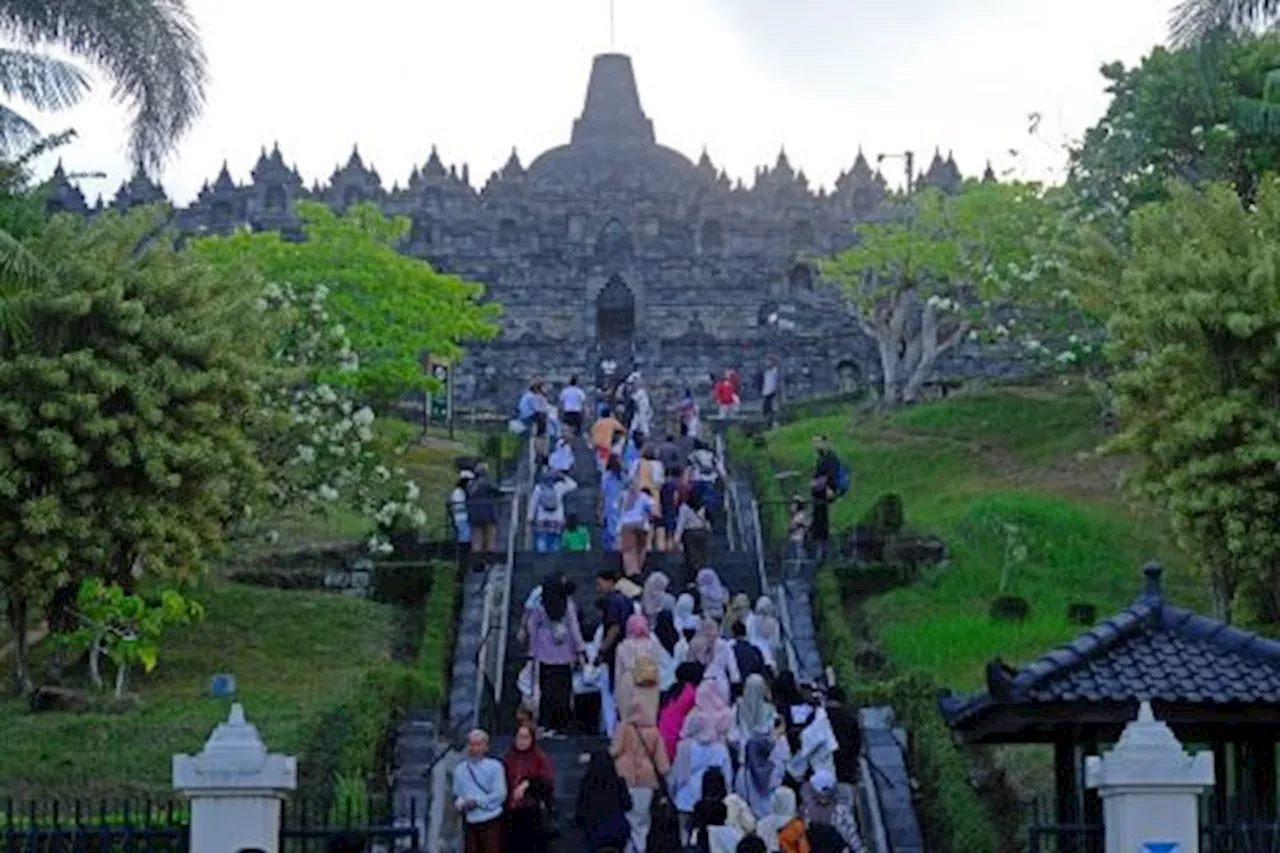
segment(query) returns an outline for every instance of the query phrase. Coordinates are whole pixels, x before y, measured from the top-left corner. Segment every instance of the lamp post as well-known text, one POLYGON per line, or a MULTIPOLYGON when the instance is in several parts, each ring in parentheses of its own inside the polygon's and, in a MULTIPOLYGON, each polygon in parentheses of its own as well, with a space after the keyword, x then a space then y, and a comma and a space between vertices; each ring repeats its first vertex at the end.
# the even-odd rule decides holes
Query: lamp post
POLYGON ((878 167, 885 159, 899 158, 903 159, 905 164, 906 192, 909 196, 913 190, 914 156, 914 152, 908 150, 901 153, 881 153, 876 156, 878 167))

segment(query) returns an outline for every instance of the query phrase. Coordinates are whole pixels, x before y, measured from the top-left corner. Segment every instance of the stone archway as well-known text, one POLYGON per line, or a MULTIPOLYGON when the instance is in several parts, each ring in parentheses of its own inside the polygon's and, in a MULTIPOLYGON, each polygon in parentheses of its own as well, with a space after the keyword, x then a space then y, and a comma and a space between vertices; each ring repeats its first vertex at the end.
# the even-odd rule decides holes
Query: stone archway
POLYGON ((635 296, 622 277, 615 274, 608 281, 597 297, 596 302, 596 338, 603 344, 629 344, 634 337, 636 330, 636 311, 635 296))

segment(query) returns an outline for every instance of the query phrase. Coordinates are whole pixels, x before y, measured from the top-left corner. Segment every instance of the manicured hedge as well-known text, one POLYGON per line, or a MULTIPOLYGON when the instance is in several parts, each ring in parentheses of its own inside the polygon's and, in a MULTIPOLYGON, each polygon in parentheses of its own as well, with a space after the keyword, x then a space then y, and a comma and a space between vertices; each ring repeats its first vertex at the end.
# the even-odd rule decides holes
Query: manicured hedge
POLYGON ((310 803, 329 797, 334 803, 350 799, 350 790, 357 780, 367 783, 380 781, 390 758, 387 749, 394 726, 410 711, 421 708, 438 709, 443 705, 447 687, 455 609, 458 598, 458 567, 452 562, 434 562, 418 569, 430 574, 429 594, 424 605, 424 634, 417 660, 411 664, 386 663, 370 671, 353 692, 337 699, 329 712, 324 715, 300 760, 300 783, 310 803))

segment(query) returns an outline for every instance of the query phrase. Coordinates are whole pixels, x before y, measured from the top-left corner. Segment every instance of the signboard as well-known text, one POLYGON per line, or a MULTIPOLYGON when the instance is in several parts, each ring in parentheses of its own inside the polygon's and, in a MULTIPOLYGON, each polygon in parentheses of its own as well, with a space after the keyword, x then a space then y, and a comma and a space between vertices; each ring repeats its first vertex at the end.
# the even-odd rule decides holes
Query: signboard
POLYGON ((424 428, 433 421, 448 423, 451 437, 453 432, 453 400, 452 367, 446 360, 427 354, 423 360, 424 368, 438 383, 438 391, 425 394, 424 421, 424 428))

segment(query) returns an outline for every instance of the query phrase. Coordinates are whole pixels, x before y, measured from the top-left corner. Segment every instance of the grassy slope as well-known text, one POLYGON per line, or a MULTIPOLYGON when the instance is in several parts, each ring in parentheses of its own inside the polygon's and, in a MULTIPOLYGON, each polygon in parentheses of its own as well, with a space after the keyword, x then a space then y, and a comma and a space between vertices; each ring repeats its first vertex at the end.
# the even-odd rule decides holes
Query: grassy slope
POLYGON ((846 528, 886 492, 901 494, 910 527, 942 535, 953 553, 951 564, 911 587, 874 598, 866 606, 874 631, 899 669, 922 669, 943 684, 965 692, 981 687, 984 662, 997 655, 1014 664, 1027 661, 1080 631, 1064 617, 1069 603, 1093 602, 1102 618, 1128 604, 1139 593, 1141 564, 1153 556, 1166 561, 1166 586, 1174 599, 1199 608, 1205 605, 1158 519, 1125 501, 1119 493, 1119 460, 1098 459, 1091 451, 1099 441, 1096 405, 1088 390, 1074 384, 995 391, 918 406, 854 427, 847 413, 795 423, 770 436, 770 452, 779 468, 800 472, 784 486, 789 491, 802 491, 811 462, 810 436, 825 431, 854 471, 854 491, 835 507, 834 528, 846 528), (989 602, 998 595, 1007 547, 1005 524, 1014 524, 1029 556, 1012 567, 1007 592, 1030 600, 1033 616, 1023 625, 996 624, 987 617, 989 602))
POLYGON ((209 611, 204 623, 175 630, 166 641, 158 669, 134 683, 141 695, 142 708, 123 714, 32 714, 16 698, 0 703, 0 730, 5 731, 5 749, 0 750, 0 796, 115 797, 134 793, 165 794, 170 791, 170 755, 198 751, 216 723, 225 718, 230 703, 207 697, 211 675, 225 671, 237 676, 239 699, 270 749, 296 755, 319 715, 343 692, 353 687, 371 665, 389 658, 393 627, 391 608, 354 598, 320 593, 285 592, 221 583, 199 595, 209 611))

